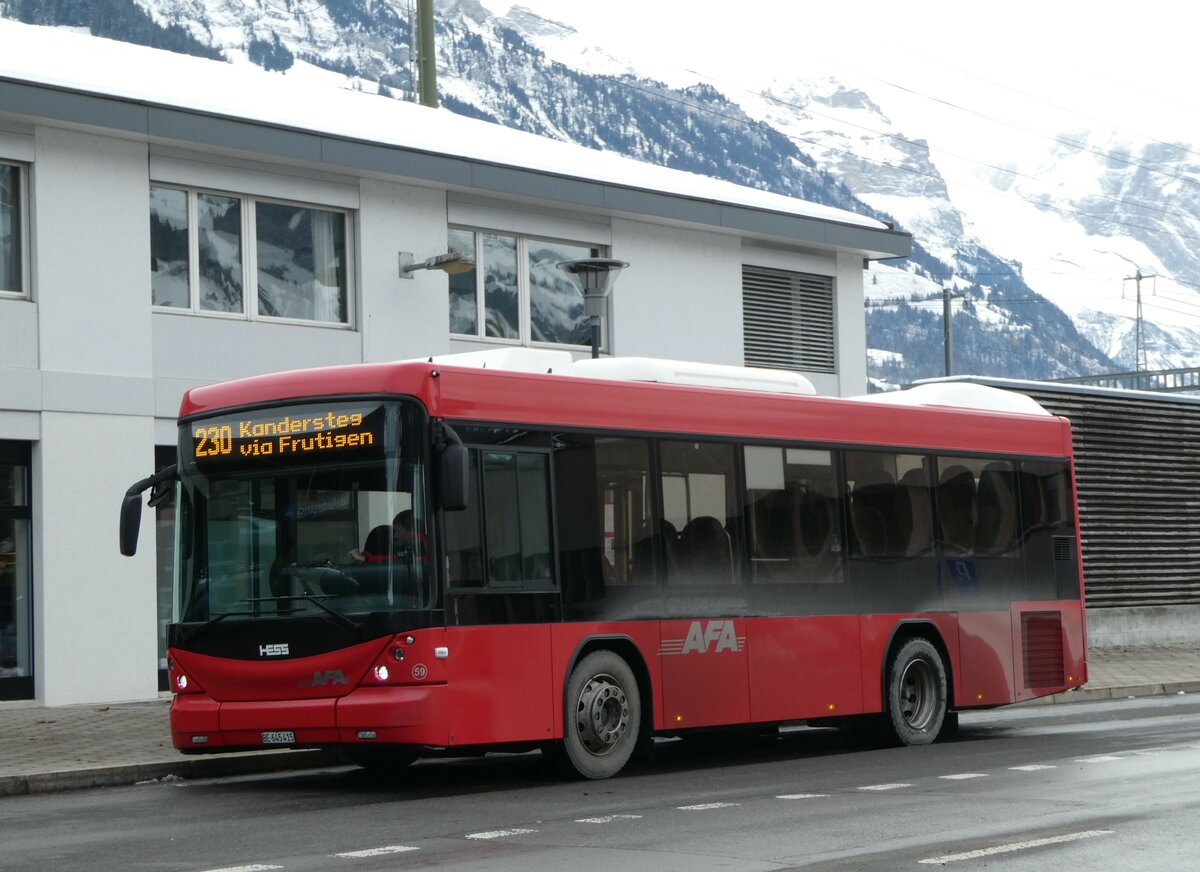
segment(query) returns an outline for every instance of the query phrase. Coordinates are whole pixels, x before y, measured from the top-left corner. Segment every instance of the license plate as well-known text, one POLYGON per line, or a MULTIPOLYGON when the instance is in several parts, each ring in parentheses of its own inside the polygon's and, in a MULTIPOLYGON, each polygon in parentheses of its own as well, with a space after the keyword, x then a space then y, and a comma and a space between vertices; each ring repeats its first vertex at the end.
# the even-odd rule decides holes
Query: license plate
POLYGON ((264 745, 273 744, 294 744, 296 740, 294 731, 265 731, 261 733, 261 740, 264 745))

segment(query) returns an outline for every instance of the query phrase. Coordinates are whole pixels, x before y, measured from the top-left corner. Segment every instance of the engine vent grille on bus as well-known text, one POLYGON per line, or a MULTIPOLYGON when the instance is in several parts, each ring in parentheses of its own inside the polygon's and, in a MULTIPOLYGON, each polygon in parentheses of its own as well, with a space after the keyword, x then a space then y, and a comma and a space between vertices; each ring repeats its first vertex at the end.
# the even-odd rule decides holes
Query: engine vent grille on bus
POLYGON ((1055 561, 1072 561, 1074 554, 1075 536, 1053 536, 1052 540, 1053 556, 1055 561))
POLYGON ((833 278, 825 276, 743 265, 744 362, 746 366, 816 372, 835 372, 835 346, 833 292, 833 278))
POLYGON ((1025 689, 1033 689, 1064 686, 1065 681, 1064 650, 1061 615, 1057 612, 1031 612, 1021 614, 1025 689))

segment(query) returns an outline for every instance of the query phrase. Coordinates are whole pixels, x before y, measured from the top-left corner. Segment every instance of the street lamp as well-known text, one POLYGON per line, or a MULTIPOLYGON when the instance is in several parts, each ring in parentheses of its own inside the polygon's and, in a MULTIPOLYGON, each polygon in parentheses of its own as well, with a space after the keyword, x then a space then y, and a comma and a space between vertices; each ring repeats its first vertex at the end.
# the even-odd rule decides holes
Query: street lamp
POLYGON ((414 262, 413 253, 401 251, 399 255, 399 277, 403 279, 412 279, 415 271, 426 269, 435 269, 443 271, 451 275, 460 274, 474 268, 475 261, 473 256, 465 252, 453 251, 427 258, 420 262, 414 262))
POLYGON ((606 310, 606 298, 618 272, 630 265, 626 262, 608 258, 597 257, 558 262, 557 266, 574 277, 584 296, 585 304, 585 311, 591 326, 591 358, 599 358, 601 335, 601 320, 606 310))

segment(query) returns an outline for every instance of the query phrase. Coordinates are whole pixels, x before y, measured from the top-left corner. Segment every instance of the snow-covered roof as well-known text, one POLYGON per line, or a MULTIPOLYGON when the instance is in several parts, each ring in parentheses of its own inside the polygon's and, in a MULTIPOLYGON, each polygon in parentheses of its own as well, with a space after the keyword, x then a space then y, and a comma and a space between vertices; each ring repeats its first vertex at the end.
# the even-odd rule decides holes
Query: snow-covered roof
POLYGON ((888 225, 865 216, 692 173, 661 167, 613 154, 510 129, 494 124, 373 94, 316 84, 300 70, 294 75, 265 72, 256 67, 219 62, 106 39, 68 29, 33 26, 0 19, 0 85, 4 79, 185 110, 431 154, 461 158, 524 170, 653 192, 890 233, 888 225))
POLYGON ((1012 391, 975 383, 942 381, 925 383, 903 390, 850 398, 858 401, 907 406, 941 406, 955 408, 1049 416, 1049 412, 1032 398, 1012 391))

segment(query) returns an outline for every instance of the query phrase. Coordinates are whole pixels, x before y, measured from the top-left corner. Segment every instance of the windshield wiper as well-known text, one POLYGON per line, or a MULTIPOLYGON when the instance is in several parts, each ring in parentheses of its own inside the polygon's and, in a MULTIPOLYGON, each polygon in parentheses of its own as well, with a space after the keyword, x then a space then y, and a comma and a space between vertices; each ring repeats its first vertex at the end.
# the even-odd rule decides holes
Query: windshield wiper
POLYGON ((352 633, 358 634, 360 628, 357 624, 343 613, 326 604, 324 600, 333 598, 337 595, 329 594, 318 595, 306 593, 296 595, 278 596, 245 599, 241 601, 248 603, 271 602, 279 603, 300 600, 307 601, 316 606, 329 616, 331 622, 352 633))
POLYGON ((194 629, 185 631, 183 635, 185 641, 191 642, 211 628, 213 626, 231 616, 246 616, 253 615, 255 612, 245 611, 229 611, 219 613, 194 629))

